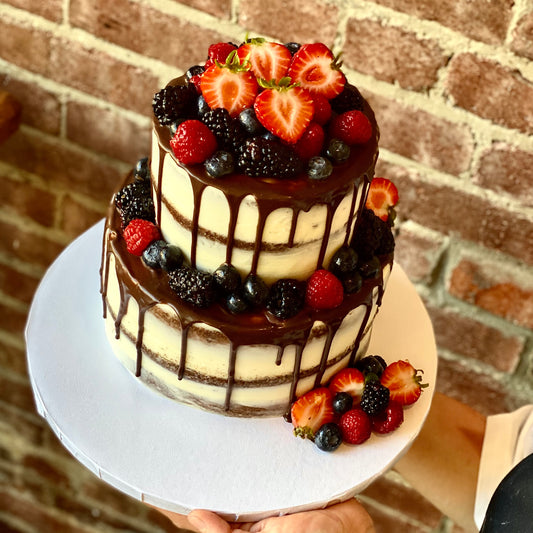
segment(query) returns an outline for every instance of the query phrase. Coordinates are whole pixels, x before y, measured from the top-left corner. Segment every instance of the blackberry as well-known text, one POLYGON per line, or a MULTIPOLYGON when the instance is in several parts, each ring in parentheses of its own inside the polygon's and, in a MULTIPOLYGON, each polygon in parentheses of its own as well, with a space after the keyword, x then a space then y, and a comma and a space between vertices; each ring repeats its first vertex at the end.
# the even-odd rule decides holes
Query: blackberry
POLYGON ((347 111, 354 110, 362 111, 364 107, 364 98, 356 87, 346 82, 342 92, 331 100, 329 101, 332 108, 336 113, 341 114, 347 111))
POLYGON ((356 229, 355 233, 352 239, 351 245, 358 254, 360 259, 370 259, 375 253, 381 241, 381 236, 383 229, 382 221, 369 209, 364 209, 362 213, 360 222, 356 229))
POLYGON ((217 295, 216 286, 212 275, 187 266, 175 270, 169 273, 169 287, 176 293, 178 297, 198 308, 208 308, 216 299, 217 295))
POLYGON ((266 305, 268 310, 275 316, 280 319, 287 319, 293 317, 303 308, 305 301, 305 283, 294 279, 286 278, 277 281, 271 286, 266 305))
POLYGON ((362 395, 360 405, 362 410, 370 416, 376 415, 385 409, 389 403, 390 395, 389 389, 380 383, 379 379, 370 379, 365 385, 362 395))
POLYGON ((181 118, 191 116, 191 112, 195 109, 195 101, 197 97, 196 91, 193 85, 169 85, 154 95, 152 104, 154 114, 161 125, 169 125, 181 118))
POLYGON ((151 194, 151 185, 149 180, 137 180, 122 188, 115 196, 115 205, 121 217, 123 227, 127 226, 131 220, 138 218, 155 222, 155 212, 153 200, 151 194))
POLYGON ((231 152, 236 152, 245 139, 245 135, 238 120, 231 117, 228 110, 224 108, 215 108, 208 111, 201 116, 201 121, 212 131, 216 138, 220 149, 231 152))
POLYGON ((264 177, 291 178, 303 171, 303 163, 292 148, 279 142, 261 137, 253 137, 246 140, 240 149, 238 155, 237 166, 241 172, 253 177, 264 177))
POLYGON ((360 359, 356 362, 355 367, 363 373, 363 375, 374 374, 380 378, 387 365, 383 358, 379 356, 370 355, 360 359))
POLYGON ((338 424, 331 422, 322 425, 315 433, 314 440, 315 445, 322 451, 331 452, 336 450, 342 442, 342 431, 338 424))
POLYGON ((382 227, 380 234, 380 238, 379 243, 375 250, 375 254, 378 255, 388 254, 393 252, 395 248, 395 240, 392 228, 387 222, 382 220, 377 217, 379 221, 376 223, 382 227))

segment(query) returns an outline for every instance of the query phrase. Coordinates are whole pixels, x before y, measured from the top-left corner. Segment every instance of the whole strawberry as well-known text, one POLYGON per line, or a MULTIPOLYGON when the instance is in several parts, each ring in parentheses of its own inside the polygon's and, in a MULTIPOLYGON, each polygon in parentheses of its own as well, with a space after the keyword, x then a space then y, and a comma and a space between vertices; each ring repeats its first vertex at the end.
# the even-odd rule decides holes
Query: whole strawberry
POLYGON ((343 441, 349 444, 361 444, 367 440, 371 434, 372 426, 370 417, 360 408, 356 408, 348 411, 342 415, 339 423, 342 433, 343 441))
POLYGON ((339 306, 343 302, 344 292, 342 282, 332 273, 324 269, 321 269, 314 272, 309 279, 307 283, 306 298, 306 303, 310 306, 316 309, 331 309, 339 306))
POLYGON ((193 164, 202 163, 210 156, 214 153, 217 148, 217 141, 214 135, 211 131, 205 124, 198 120, 186 120, 179 125, 173 138, 171 139, 170 144, 177 160, 185 164, 193 164))
POLYGON ((141 256, 144 251, 152 241, 161 239, 161 235, 157 226, 153 223, 149 221, 141 219, 134 219, 125 227, 123 234, 126 244, 128 252, 137 256, 141 256))
POLYGON ((339 139, 350 146, 367 142, 372 137, 372 126, 367 116, 359 110, 350 110, 334 117, 331 121, 329 131, 331 137, 339 139))

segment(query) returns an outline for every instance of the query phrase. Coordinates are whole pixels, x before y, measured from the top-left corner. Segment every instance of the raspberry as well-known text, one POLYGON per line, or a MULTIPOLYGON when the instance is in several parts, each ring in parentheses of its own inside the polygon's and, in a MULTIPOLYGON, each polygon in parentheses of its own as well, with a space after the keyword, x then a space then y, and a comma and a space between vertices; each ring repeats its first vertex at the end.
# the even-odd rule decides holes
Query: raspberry
POLYGON ((198 120, 187 120, 179 125, 174 136, 170 142, 170 144, 176 157, 181 163, 188 164, 195 164, 204 162, 210 156, 214 153, 217 148, 217 141, 215 136, 205 124, 198 120))
POLYGON ((335 117, 331 120, 329 132, 331 137, 339 139, 349 145, 359 144, 367 142, 371 138, 372 132, 372 126, 367 116, 359 110, 351 110, 343 113, 335 117))
POLYGON ((124 228, 123 236, 126 242, 128 252, 137 256, 141 256, 143 252, 152 241, 161 239, 161 235, 157 226, 153 223, 149 221, 141 219, 134 219, 124 228))
POLYGON ((311 122, 299 140, 295 143, 294 148, 295 151, 302 160, 307 160, 314 156, 317 156, 321 153, 324 141, 324 132, 322 126, 315 122, 311 122))
POLYGON ((371 434, 372 426, 370 417, 362 410, 357 408, 348 411, 341 416, 339 424, 340 425, 344 442, 351 444, 361 444, 367 440, 371 434))
POLYGON ((372 417, 372 428, 376 433, 383 434, 391 432, 398 428, 403 422, 404 418, 403 406, 398 402, 391 400, 386 408, 380 413, 372 417))
POLYGON ((334 274, 324 269, 321 269, 314 272, 309 279, 307 283, 306 299, 306 303, 310 306, 316 309, 331 309, 339 306, 342 302, 344 294, 342 283, 334 274))

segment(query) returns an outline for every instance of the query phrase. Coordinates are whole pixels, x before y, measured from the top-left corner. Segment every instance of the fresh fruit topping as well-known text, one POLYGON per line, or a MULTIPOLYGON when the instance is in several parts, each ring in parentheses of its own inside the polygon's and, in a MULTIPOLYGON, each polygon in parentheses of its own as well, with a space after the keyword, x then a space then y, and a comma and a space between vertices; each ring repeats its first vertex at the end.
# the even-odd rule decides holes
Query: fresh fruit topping
POLYGON ((361 260, 358 265, 358 269, 363 279, 368 279, 377 278, 381 272, 381 263, 378 257, 374 256, 370 258, 361 260))
POLYGON ((123 235, 129 253, 140 257, 146 248, 152 241, 161 239, 161 235, 157 226, 152 222, 141 219, 133 219, 126 227, 124 230, 123 235))
POLYGON ((264 138, 265 137, 250 137, 240 148, 237 161, 237 166, 240 171, 252 177, 273 177, 287 179, 292 178, 302 171, 302 162, 293 149, 293 148, 278 141, 264 138))
POLYGON ((385 221, 388 220, 392 208, 397 205, 399 198, 398 190, 392 181, 381 177, 375 177, 372 181, 369 190, 366 202, 366 208, 370 209, 380 218, 385 221))
POLYGON ((313 273, 307 282, 306 297, 306 303, 315 309, 331 309, 337 307, 342 303, 344 295, 342 284, 338 278, 330 272, 324 269, 319 269, 313 273))
POLYGON ((361 371, 364 376, 371 374, 375 374, 379 378, 383 373, 387 365, 383 358, 378 355, 368 355, 358 360, 355 365, 356 368, 361 371))
POLYGON ((203 163, 208 157, 214 153, 217 148, 217 142, 215 136, 207 126, 200 121, 190 119, 180 124, 174 136, 170 142, 174 154, 177 160, 185 164, 192 164, 203 163))
POLYGON ((258 120, 267 130, 289 143, 294 143, 300 139, 310 123, 314 113, 314 104, 309 92, 292 83, 290 78, 283 77, 278 84, 261 82, 261 86, 265 89, 255 98, 254 109, 258 120))
POLYGON ((232 265, 228 263, 223 263, 214 271, 213 275, 215 282, 218 286, 222 290, 227 293, 231 293, 236 291, 240 287, 241 283, 241 278, 240 274, 236 268, 232 265))
POLYGON ((219 148, 226 151, 236 152, 239 147, 245 140, 245 134, 238 119, 231 117, 228 110, 223 108, 216 108, 208 111, 201 117, 201 121, 207 126, 216 137, 219 148))
POLYGON ((202 94, 210 108, 212 109, 221 107, 227 109, 232 117, 236 116, 242 111, 253 104, 258 91, 258 85, 254 74, 250 71, 248 62, 241 63, 241 62, 235 50, 228 55, 225 64, 217 63, 213 64, 206 70, 202 76, 200 85, 202 94))
POLYGON ((298 141, 294 145, 294 150, 302 160, 306 161, 312 157, 317 156, 321 153, 325 136, 323 128, 317 122, 311 122, 298 141))
POLYGON ((323 451, 332 452, 336 450, 342 443, 342 432, 338 424, 332 422, 324 424, 319 428, 315 434, 314 442, 317 447, 323 451))
MULTIPOLYGON (((354 399, 350 393, 346 392, 339 392, 334 395, 333 400, 333 408, 336 414, 341 415, 353 408, 354 399)), ((331 385, 330 388, 331 391, 331 385)))
POLYGON ((161 268, 161 251, 167 244, 165 240, 160 239, 152 242, 146 247, 142 254, 142 259, 146 266, 155 269, 161 268))
POLYGON ((361 289, 363 283, 363 279, 361 275, 358 271, 352 271, 342 275, 340 279, 343 285, 344 290, 346 294, 353 294, 357 292, 361 289))
POLYGON ((358 256, 354 249, 346 245, 340 247, 333 255, 330 261, 329 270, 339 277, 355 270, 358 262, 358 256))
POLYGON ((155 214, 154 205, 151 192, 151 185, 149 179, 138 179, 123 187, 115 196, 115 205, 121 218, 121 225, 123 229, 134 219, 144 219, 155 223, 155 214))
POLYGON ((138 160, 134 168, 133 172, 133 176, 135 181, 150 181, 150 171, 149 158, 145 157, 138 160))
POLYGON ((247 134, 251 136, 256 136, 266 131, 263 126, 258 120, 253 107, 244 109, 239 115, 238 119, 243 129, 247 134))
POLYGON ((308 164, 307 170, 307 174, 310 179, 317 180, 322 180, 328 178, 331 174, 333 170, 333 166, 330 160, 324 157, 320 156, 314 156, 309 159, 308 164))
POLYGON ((333 138, 328 143, 326 147, 326 154, 333 162, 338 163, 342 163, 346 161, 349 157, 351 152, 350 147, 345 143, 339 139, 333 138))
POLYGON ((342 432, 343 441, 349 444, 361 444, 367 440, 368 440, 371 435, 372 424, 369 416, 360 408, 356 408, 348 411, 341 416, 339 424, 342 432))
POLYGON ((205 168, 209 175, 215 178, 219 178, 234 172, 235 168, 235 162, 233 154, 223 150, 219 150, 209 157, 206 160, 204 164, 205 168))
POLYGON ((254 38, 241 45, 238 50, 238 54, 241 62, 248 60, 252 71, 258 79, 269 81, 273 80, 277 82, 286 75, 292 56, 291 52, 284 45, 273 42, 269 42, 262 38, 254 38))
POLYGON ((291 408, 291 420, 294 427, 294 431, 295 435, 307 438, 314 439, 316 431, 324 424, 329 423, 334 421, 335 415, 332 404, 333 398, 329 389, 325 387, 321 387, 312 390, 302 396, 295 401, 291 408))
POLYGON ((227 295, 225 303, 226 308, 229 312, 235 315, 240 314, 248 310, 248 304, 243 295, 239 292, 235 292, 227 295))
POLYGON ((359 110, 351 110, 332 118, 329 127, 329 133, 331 137, 336 138, 344 142, 349 146, 366 143, 372 137, 372 126, 367 116, 359 110))
POLYGON ((298 51, 294 54, 289 69, 288 74, 294 83, 299 83, 304 89, 308 89, 313 94, 319 93, 329 99, 331 99, 341 93, 346 82, 345 76, 340 69, 342 63, 336 58, 328 47, 321 43, 303 44, 298 51))
POLYGON ((212 275, 187 266, 184 266, 169 273, 169 287, 176 293, 178 297, 198 308, 205 308, 210 306, 215 300, 217 295, 216 286, 212 275))
POLYGON ((216 63, 224 64, 231 52, 232 52, 238 48, 235 44, 228 42, 218 42, 210 45, 208 49, 208 59, 204 66, 204 70, 216 63))
POLYGON ((404 417, 403 406, 398 402, 391 400, 385 408, 378 414, 372 417, 372 430, 379 434, 384 434, 389 433, 397 429, 404 421, 404 417))
POLYGON ((312 96, 313 100, 315 113, 314 114, 313 121, 323 126, 330 120, 332 114, 332 110, 331 105, 328 99, 324 96, 320 94, 313 94, 312 96))
POLYGON ((364 99, 356 87, 348 83, 346 83, 341 93, 330 101, 332 110, 339 114, 355 109, 361 111, 364 109, 364 99))
POLYGON ((394 238, 391 227, 389 223, 380 219, 371 209, 364 209, 361 215, 358 228, 354 235, 350 245, 355 249, 360 259, 368 259, 375 255, 390 253, 394 250, 394 238))
POLYGON ((194 102, 196 98, 196 91, 193 86, 187 85, 169 85, 154 95, 152 104, 154 114, 161 125, 169 125, 177 120, 181 118, 186 118, 191 116, 191 110, 194 109, 194 102))
POLYGON ((329 388, 334 395, 341 392, 348 393, 354 400, 359 401, 364 389, 364 377, 362 373, 355 368, 348 367, 338 371, 329 383, 329 388))
POLYGON ((164 271, 169 272, 176 269, 181 267, 183 263, 184 257, 182 250, 178 247, 172 244, 168 244, 160 250, 160 261, 161 267, 164 271))
POLYGON ((403 405, 410 405, 416 402, 419 398, 423 388, 427 387, 428 383, 421 383, 423 377, 419 374, 423 371, 415 369, 408 361, 399 360, 387 366, 380 379, 382 384, 390 390, 390 399, 396 401, 403 405))
POLYGON ((287 319, 296 315, 303 307, 305 303, 305 283, 294 279, 284 278, 276 281, 270 288, 269 295, 266 304, 268 310, 276 317, 280 319, 287 319))
POLYGON ((389 389, 383 386, 375 374, 369 374, 365 379, 365 386, 361 397, 360 408, 370 416, 378 414, 388 405, 390 394, 389 389))
POLYGON ((250 273, 245 279, 243 283, 243 295, 245 299, 250 305, 255 307, 264 305, 268 297, 269 289, 265 282, 260 277, 255 274, 250 273))

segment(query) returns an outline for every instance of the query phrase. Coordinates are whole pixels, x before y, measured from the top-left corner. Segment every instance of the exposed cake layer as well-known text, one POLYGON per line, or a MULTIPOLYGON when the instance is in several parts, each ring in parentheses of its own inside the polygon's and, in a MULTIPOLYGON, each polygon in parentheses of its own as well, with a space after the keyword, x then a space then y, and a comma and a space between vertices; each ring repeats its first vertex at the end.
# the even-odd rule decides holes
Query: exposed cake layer
POLYGON ((140 259, 128 253, 120 233, 120 221, 112 208, 105 231, 102 271, 102 287, 107 334, 115 352, 130 371, 159 392, 184 403, 234 416, 285 415, 295 397, 328 380, 339 369, 352 363, 364 353, 368 344, 372 326, 390 270, 392 257, 382 258, 383 275, 364 282, 362 289, 355 294, 347 296, 339 307, 329 310, 314 310, 307 307, 295 317, 281 321, 263 310, 235 316, 216 303, 206 310, 199 310, 179 300, 169 288, 165 271, 147 268, 140 259))
MULTIPOLYGON (((193 265, 202 270, 213 271, 223 262, 231 263, 244 276, 251 272, 257 274, 269 283, 287 275, 302 280, 308 278, 313 271, 328 263, 333 253, 342 245, 349 243, 364 203, 378 154, 379 133, 372 110, 365 101, 364 110, 372 126, 372 138, 366 143, 352 147, 348 160, 336 166, 327 180, 310 180, 305 173, 290 180, 251 177, 240 174, 233 174, 218 180, 209 176, 202 165, 186 166, 177 161, 170 146, 170 129, 154 122, 151 161, 152 184, 157 223, 165 240, 180 247, 193 265)), ((179 79, 171 83, 182 83, 179 79)))

